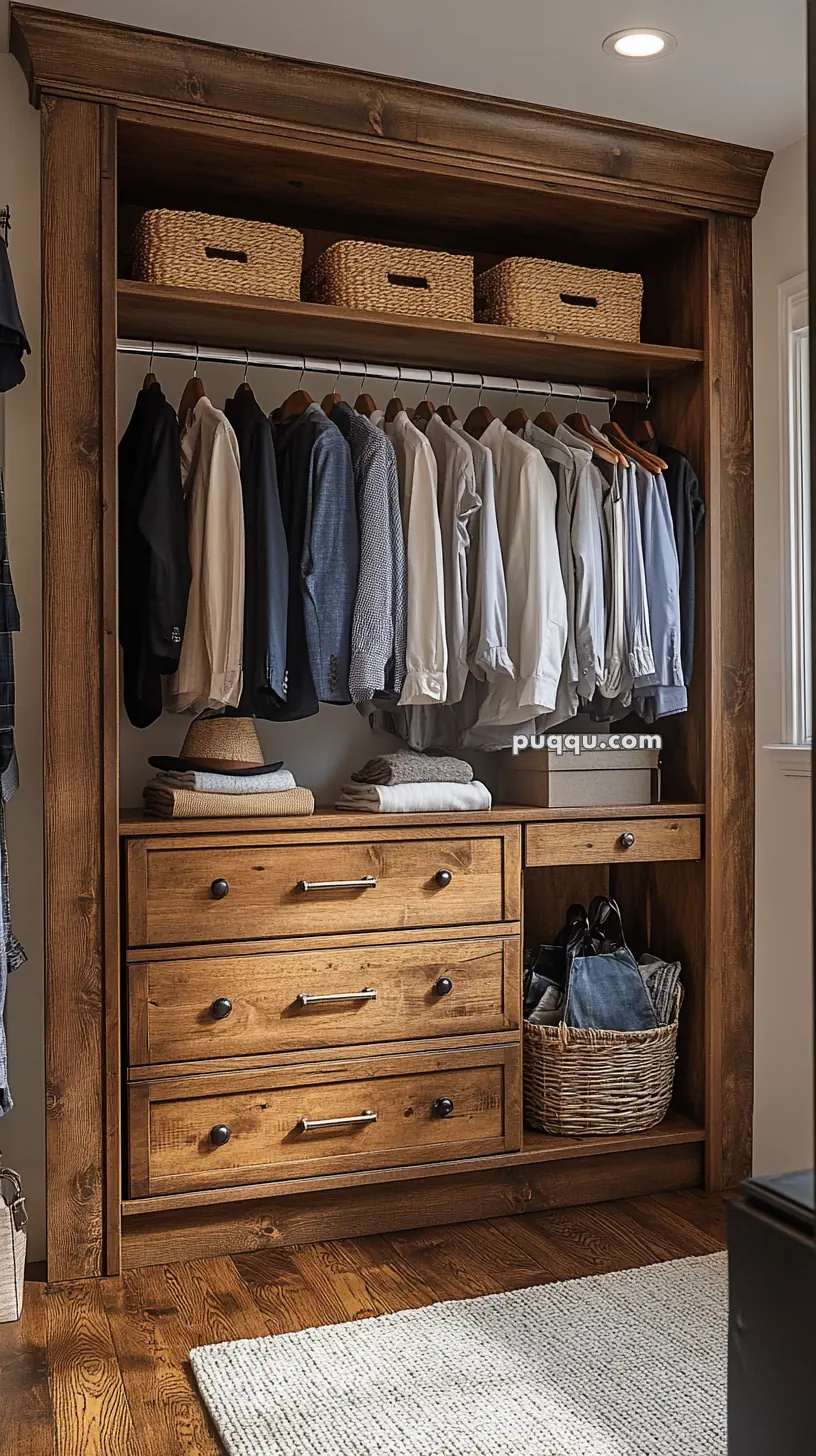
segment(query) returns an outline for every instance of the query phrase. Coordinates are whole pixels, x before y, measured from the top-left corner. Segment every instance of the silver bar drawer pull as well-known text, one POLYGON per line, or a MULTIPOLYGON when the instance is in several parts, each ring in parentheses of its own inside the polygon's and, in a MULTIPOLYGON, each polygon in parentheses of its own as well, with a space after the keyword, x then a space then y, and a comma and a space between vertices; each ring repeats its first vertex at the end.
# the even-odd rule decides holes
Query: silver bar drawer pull
POLYGON ((304 1117, 298 1122, 296 1130, 301 1132, 346 1126, 360 1126, 377 1122, 377 1111, 367 1110, 358 1115, 318 1120, 304 1117))
POLYGON ((364 890, 377 887, 377 879, 373 876, 366 876, 359 879, 351 880, 341 880, 318 882, 311 882, 303 879, 297 883, 296 890, 303 893, 315 891, 348 890, 364 890))
POLYGON ((378 993, 372 988, 365 988, 359 992, 319 994, 301 993, 296 998, 298 1004, 302 1007, 306 1007, 310 1005, 352 1002, 364 1002, 375 1001, 378 993))

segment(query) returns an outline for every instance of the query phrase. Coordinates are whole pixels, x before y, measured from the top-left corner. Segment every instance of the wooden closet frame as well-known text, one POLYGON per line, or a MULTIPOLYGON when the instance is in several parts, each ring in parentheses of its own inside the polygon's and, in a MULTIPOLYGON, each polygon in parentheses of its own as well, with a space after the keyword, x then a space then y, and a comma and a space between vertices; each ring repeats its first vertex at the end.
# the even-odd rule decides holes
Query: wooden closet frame
POLYGON ((120 974, 116 569, 117 122, 162 117, 167 126, 251 128, 255 144, 276 139, 347 159, 392 159, 428 177, 468 178, 486 190, 511 180, 535 201, 555 192, 583 203, 615 199, 705 224, 707 297, 689 300, 689 309, 703 309, 705 344, 703 455, 707 508, 707 651, 697 671, 707 674, 708 714, 706 731, 707 1181, 711 1188, 733 1185, 750 1171, 752 1103, 754 783, 751 225, 769 160, 767 153, 623 123, 248 52, 12 5, 11 48, 28 77, 31 101, 42 113, 42 249, 45 897, 48 1267, 51 1280, 118 1272, 121 1228, 120 1067, 120 974))

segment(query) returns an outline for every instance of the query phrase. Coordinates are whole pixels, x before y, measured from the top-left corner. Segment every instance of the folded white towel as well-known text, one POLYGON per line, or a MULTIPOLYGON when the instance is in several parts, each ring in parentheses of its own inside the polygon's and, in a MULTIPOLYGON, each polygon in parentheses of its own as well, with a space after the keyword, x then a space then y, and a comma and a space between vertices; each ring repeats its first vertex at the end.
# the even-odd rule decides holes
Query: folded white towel
POLYGON ((164 771, 155 776, 159 783, 170 788, 179 788, 201 792, 231 794, 258 794, 289 790, 297 787, 295 778, 286 768, 262 774, 252 775, 241 775, 200 771, 164 771))
POLYGON ((422 813, 490 810, 492 801, 490 791, 480 781, 465 784, 448 782, 407 783, 398 785, 369 785, 350 783, 344 786, 336 805, 338 809, 365 812, 400 813, 422 813))

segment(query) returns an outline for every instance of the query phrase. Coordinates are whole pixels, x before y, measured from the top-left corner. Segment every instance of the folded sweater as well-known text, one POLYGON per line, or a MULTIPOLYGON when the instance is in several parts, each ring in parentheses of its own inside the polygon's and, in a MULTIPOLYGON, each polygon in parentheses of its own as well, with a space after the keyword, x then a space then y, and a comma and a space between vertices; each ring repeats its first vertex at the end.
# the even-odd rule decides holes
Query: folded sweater
POLYGON ((206 793, 188 789, 165 786, 154 780, 144 790, 144 806, 147 813, 168 818, 227 817, 261 817, 265 816, 310 815, 314 813, 314 797, 309 789, 298 787, 270 793, 249 794, 206 793))
POLYGON ((453 757, 432 757, 410 750, 401 750, 371 758, 360 770, 351 774, 352 782, 360 784, 395 785, 415 783, 427 784, 437 782, 467 784, 473 780, 473 769, 467 762, 453 757))
POLYGON ((208 793, 254 795, 297 788, 295 778, 286 768, 261 774, 251 775, 241 775, 193 770, 185 771, 166 771, 158 774, 155 782, 165 787, 191 790, 208 793))
POLYGON ((362 785, 352 783, 344 786, 336 805, 338 809, 365 812, 400 813, 425 813, 459 811, 482 811, 490 809, 492 802, 490 792, 482 783, 475 781, 471 783, 441 782, 409 783, 397 785, 362 785))

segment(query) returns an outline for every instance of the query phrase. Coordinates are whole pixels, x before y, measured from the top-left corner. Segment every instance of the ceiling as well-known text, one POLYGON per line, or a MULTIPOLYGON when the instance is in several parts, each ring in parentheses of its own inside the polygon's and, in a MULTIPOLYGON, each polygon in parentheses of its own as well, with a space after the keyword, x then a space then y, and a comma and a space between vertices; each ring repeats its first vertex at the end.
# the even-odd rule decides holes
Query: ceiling
MULTIPOLYGON (((332 63, 672 129, 779 151, 806 132, 806 0, 633 0, 410 0, 300 0, 294 4, 273 0, 95 0, 39 0, 46 8, 88 15, 230 45, 332 63), (627 63, 602 54, 601 43, 609 32, 634 26, 667 30, 677 36, 677 51, 661 60, 627 63)), ((0 24, 9 4, 0 0, 0 24)))

